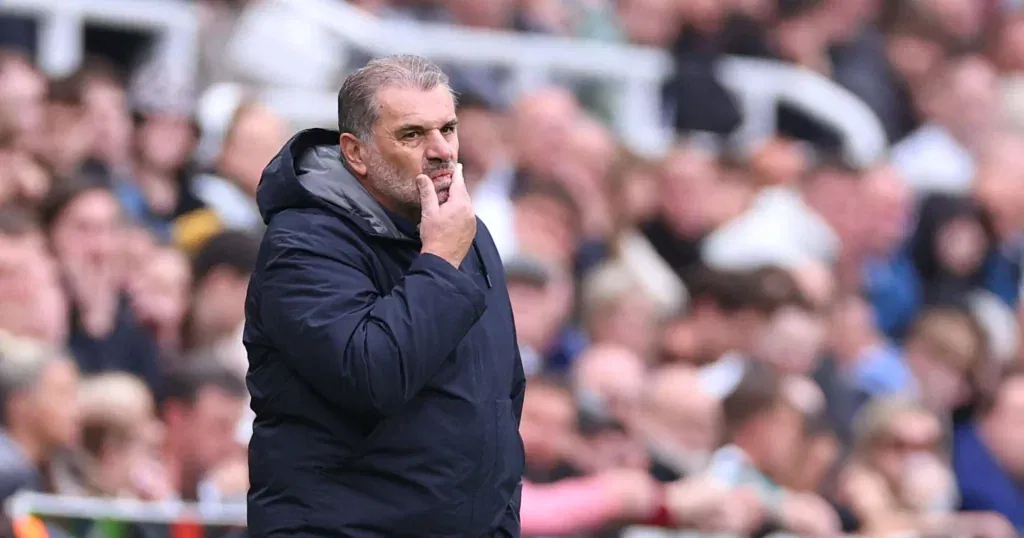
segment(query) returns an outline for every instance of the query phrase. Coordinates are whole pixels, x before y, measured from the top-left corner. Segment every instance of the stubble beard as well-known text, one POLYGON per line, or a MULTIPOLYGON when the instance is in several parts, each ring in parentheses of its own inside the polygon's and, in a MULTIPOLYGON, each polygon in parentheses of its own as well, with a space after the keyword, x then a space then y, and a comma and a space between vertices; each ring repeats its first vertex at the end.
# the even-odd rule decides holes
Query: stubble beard
POLYGON ((369 157, 367 161, 367 175, 369 182, 379 194, 389 199, 393 204, 409 214, 417 214, 422 209, 417 184, 415 178, 403 179, 401 173, 396 167, 385 161, 377 151, 369 151, 369 157))

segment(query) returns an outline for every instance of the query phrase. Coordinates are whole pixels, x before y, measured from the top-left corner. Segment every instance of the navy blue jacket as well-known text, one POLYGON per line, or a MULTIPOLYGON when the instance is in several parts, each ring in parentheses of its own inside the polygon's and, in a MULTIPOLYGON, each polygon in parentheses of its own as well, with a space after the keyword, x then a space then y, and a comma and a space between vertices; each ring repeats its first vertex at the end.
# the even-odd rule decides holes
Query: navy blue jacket
POLYGON ((501 260, 488 231, 480 221, 473 247, 459 270, 435 255, 421 255, 416 227, 385 210, 340 163, 337 132, 317 129, 299 132, 265 169, 258 192, 258 205, 268 226, 248 291, 244 340, 249 359, 248 384, 256 417, 249 449, 251 486, 247 502, 250 536, 439 537, 519 537, 518 503, 524 454, 518 426, 522 410, 525 382, 501 260))

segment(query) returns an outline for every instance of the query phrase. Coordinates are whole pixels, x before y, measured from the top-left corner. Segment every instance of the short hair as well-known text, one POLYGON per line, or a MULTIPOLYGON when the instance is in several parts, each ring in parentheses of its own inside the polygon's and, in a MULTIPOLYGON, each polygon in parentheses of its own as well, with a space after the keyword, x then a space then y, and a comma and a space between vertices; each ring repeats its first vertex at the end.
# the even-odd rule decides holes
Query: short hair
POLYGON ((123 72, 115 63, 104 57, 92 55, 85 58, 75 72, 71 75, 71 79, 83 90, 90 84, 98 83, 110 85, 123 89, 126 85, 126 77, 123 72))
POLYGON ((39 205, 38 212, 42 226, 48 233, 52 231, 54 225, 68 206, 81 196, 94 191, 102 191, 114 196, 114 192, 107 180, 99 175, 82 173, 69 179, 58 181, 39 205))
POLYGON ((47 367, 54 362, 67 359, 59 350, 50 347, 41 342, 28 338, 13 335, 9 333, 0 331, 0 422, 7 423, 7 407, 9 398, 17 394, 27 391, 31 391, 36 386, 47 367))
POLYGON ((266 109, 257 99, 250 96, 246 96, 232 113, 223 137, 223 140, 225 144, 236 139, 238 132, 238 126, 251 114, 257 113, 266 109))
POLYGON ((194 362, 176 368, 166 373, 162 382, 160 402, 162 406, 170 401, 178 402, 191 406, 195 404, 203 389, 213 387, 221 390, 234 397, 243 398, 248 397, 248 391, 244 380, 229 369, 217 363, 204 361, 205 362, 194 362))
POLYGON ((541 198, 549 200, 564 208, 569 214, 574 234, 579 235, 582 231, 582 219, 583 213, 576 200, 566 187, 553 181, 542 181, 532 180, 527 182, 522 191, 515 194, 513 202, 517 204, 524 199, 533 198, 541 198))
POLYGON ((107 372, 86 378, 81 385, 79 393, 81 412, 81 444, 89 456, 98 457, 109 442, 122 443, 129 440, 134 428, 139 425, 133 421, 140 415, 151 415, 154 410, 153 396, 144 381, 134 375, 124 372, 107 372))
POLYGON ((757 360, 749 360, 745 365, 744 373, 736 386, 732 391, 722 402, 722 413, 726 434, 732 436, 739 429, 755 418, 774 409, 776 405, 784 401, 783 384, 783 378, 774 368, 757 360))
POLYGON ((258 238, 247 232, 230 230, 222 232, 209 239, 198 252, 192 264, 192 275, 194 284, 199 283, 214 270, 221 267, 228 268, 240 276, 247 276, 255 270, 258 256, 260 243, 258 238))
POLYGON ((584 277, 581 288, 580 299, 581 315, 585 327, 589 327, 599 315, 605 312, 609 307, 617 305, 621 300, 638 293, 645 294, 642 283, 637 277, 626 265, 616 262, 605 262, 587 273, 584 277))
POLYGON ((871 446, 884 438, 894 425, 893 420, 898 417, 910 414, 936 416, 920 402, 904 395, 896 395, 874 399, 867 402, 855 415, 852 426, 853 434, 853 448, 857 451, 863 453, 871 448, 871 446))
POLYGON ((81 106, 84 101, 84 88, 83 81, 80 77, 72 76, 67 76, 49 81, 47 98, 50 103, 76 107, 81 106))
POLYGON ((364 141, 369 140, 379 115, 378 91, 385 87, 405 87, 418 88, 425 91, 441 86, 447 87, 455 100, 455 93, 451 91, 449 78, 440 67, 426 59, 415 55, 393 55, 373 60, 347 77, 338 93, 338 127, 340 132, 351 134, 364 141))
POLYGON ((779 267, 769 266, 754 270, 752 277, 755 281, 760 299, 768 310, 773 311, 786 306, 793 306, 805 310, 812 310, 811 302, 802 291, 798 282, 791 272, 779 267))
POLYGON ((957 370, 963 375, 970 376, 982 362, 986 360, 988 353, 988 340, 984 328, 968 310, 954 306, 934 306, 926 309, 914 320, 909 330, 906 340, 920 343, 934 351, 938 360, 957 370))
POLYGON ((709 301, 725 312, 736 313, 746 310, 753 310, 769 315, 785 305, 787 300, 793 298, 788 281, 776 271, 772 270, 743 271, 717 270, 706 268, 695 272, 690 284, 691 294, 695 302, 709 301))

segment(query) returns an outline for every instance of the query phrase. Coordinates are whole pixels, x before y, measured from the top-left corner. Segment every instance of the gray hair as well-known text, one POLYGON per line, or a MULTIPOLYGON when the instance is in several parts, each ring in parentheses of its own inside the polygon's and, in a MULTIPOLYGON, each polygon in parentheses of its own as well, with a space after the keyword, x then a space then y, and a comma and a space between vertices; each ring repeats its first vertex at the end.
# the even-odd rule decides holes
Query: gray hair
POLYGON ((4 332, 0 332, 0 410, 8 397, 19 392, 32 390, 38 383, 45 369, 54 362, 69 359, 58 350, 35 340, 14 335, 4 332))
MULTIPOLYGON (((441 86, 447 87, 451 92, 449 78, 438 65, 424 58, 413 55, 394 55, 373 60, 346 78, 338 94, 338 125, 340 133, 349 133, 364 141, 369 140, 378 117, 379 105, 377 101, 378 91, 385 87, 417 88, 426 91, 441 86)), ((451 94, 455 100, 455 92, 451 94)))

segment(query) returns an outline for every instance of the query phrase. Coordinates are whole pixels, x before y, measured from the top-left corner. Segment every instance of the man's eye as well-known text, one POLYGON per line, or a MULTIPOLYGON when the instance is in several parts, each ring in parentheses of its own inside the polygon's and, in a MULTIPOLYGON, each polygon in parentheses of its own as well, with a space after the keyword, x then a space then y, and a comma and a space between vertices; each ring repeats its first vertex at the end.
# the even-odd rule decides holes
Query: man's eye
POLYGON ((450 134, 456 131, 456 126, 454 125, 447 125, 441 128, 443 134, 450 134))
POLYGON ((414 132, 409 132, 402 135, 402 139, 405 140, 412 140, 418 137, 420 133, 414 132))

